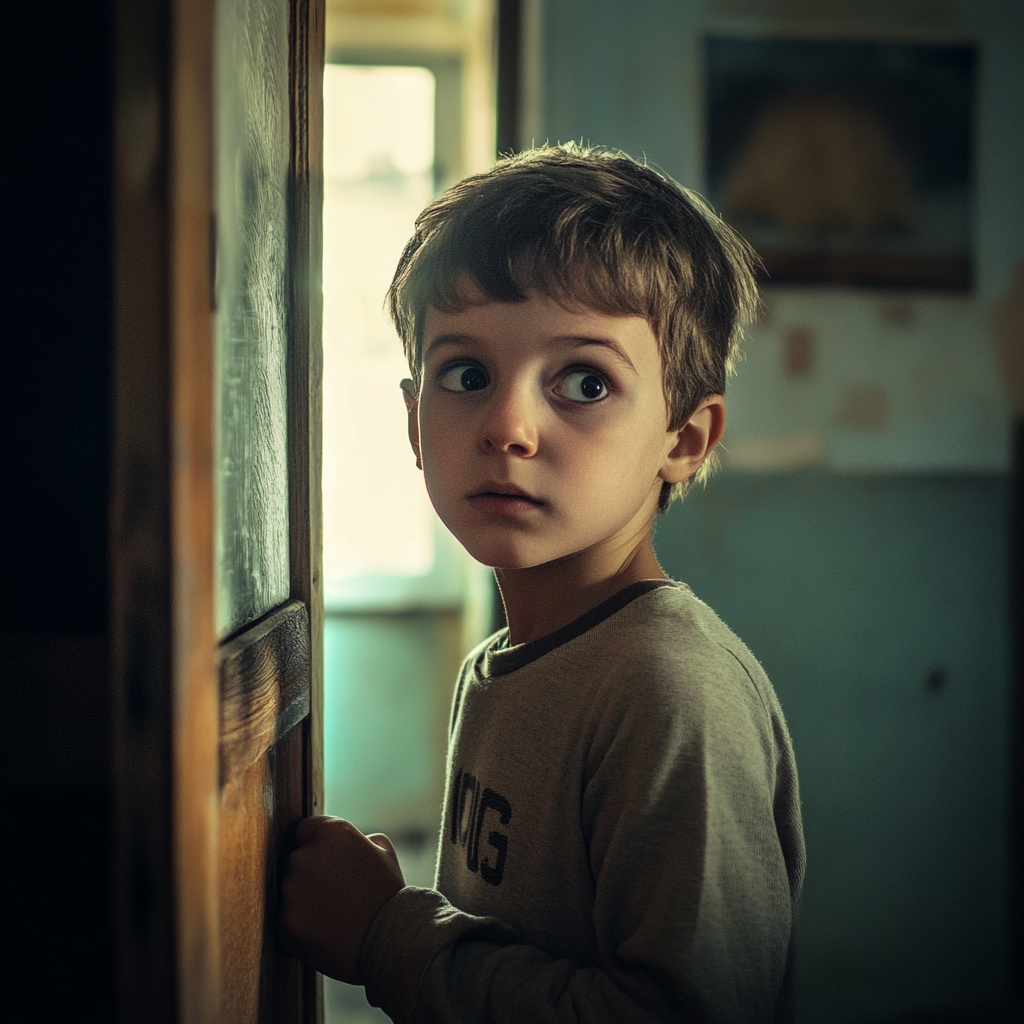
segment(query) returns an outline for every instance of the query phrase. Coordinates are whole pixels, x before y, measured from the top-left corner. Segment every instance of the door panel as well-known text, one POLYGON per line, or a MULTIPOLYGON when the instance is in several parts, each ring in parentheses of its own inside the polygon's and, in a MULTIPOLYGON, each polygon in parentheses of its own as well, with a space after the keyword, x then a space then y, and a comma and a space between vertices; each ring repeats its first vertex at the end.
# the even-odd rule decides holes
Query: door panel
POLYGON ((209 0, 121 0, 116 4, 114 142, 113 442, 110 528, 112 721, 115 832, 113 866, 117 1017, 122 1022, 217 1022, 220 986, 216 828, 218 713, 213 594, 212 335, 210 260, 213 18, 209 0))
POLYGON ((301 9, 293 0, 217 0, 217 224, 218 488, 218 632, 234 634, 219 648, 221 733, 220 746, 219 861, 222 1020, 245 1022, 308 1021, 318 1010, 314 975, 281 951, 274 926, 279 856, 298 820, 317 806, 312 758, 312 623, 316 620, 315 557, 308 546, 320 508, 310 492, 310 400, 317 397, 309 377, 311 337, 309 253, 294 225, 309 218, 308 156, 294 151, 309 139, 305 57, 297 42, 301 9))
POLYGON ((318 1020, 317 994, 311 973, 298 961, 282 954, 277 945, 273 925, 281 862, 278 853, 287 849, 292 824, 304 815, 303 763, 306 734, 301 726, 292 729, 243 771, 223 784, 219 810, 220 840, 220 928, 222 984, 220 1021, 229 1022, 313 1022, 318 1020))
POLYGON ((287 846, 289 829, 305 814, 304 758, 309 732, 303 726, 310 713, 310 677, 309 618, 303 603, 293 600, 220 648, 221 717, 219 834, 220 927, 222 967, 222 1019, 226 1021, 308 1021, 306 970, 279 950, 272 925, 279 879, 279 852, 287 846))
POLYGON ((228 635, 287 599, 289 591, 287 400, 289 175, 290 162, 289 101, 289 0, 217 0, 216 59, 216 288, 218 492, 217 507, 217 629, 220 636, 228 635))
POLYGON ((112 527, 112 659, 117 820, 116 863, 119 1020, 138 1021, 314 1023, 322 1013, 318 977, 276 946, 274 924, 280 857, 297 820, 322 808, 319 436, 320 95, 323 55, 322 0, 121 0, 118 6, 115 153, 115 437, 112 527))
POLYGON ((265 978, 262 966, 267 955, 264 927, 268 901, 267 878, 270 827, 274 814, 273 786, 268 758, 262 756, 240 774, 228 781, 221 791, 219 814, 219 871, 221 955, 223 986, 221 1002, 223 1021, 256 1021, 261 1019, 260 1006, 266 1003, 265 978))
POLYGON ((305 606, 299 601, 291 601, 220 648, 220 775, 222 787, 237 780, 281 738, 304 719, 310 710, 310 674, 309 619, 305 606))

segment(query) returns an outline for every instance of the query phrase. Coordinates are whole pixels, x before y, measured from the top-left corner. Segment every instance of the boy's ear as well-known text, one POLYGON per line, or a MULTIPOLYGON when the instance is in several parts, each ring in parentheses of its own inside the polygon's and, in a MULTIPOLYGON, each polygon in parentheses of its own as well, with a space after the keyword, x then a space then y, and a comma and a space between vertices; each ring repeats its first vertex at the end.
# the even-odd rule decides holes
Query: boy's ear
POLYGON ((418 411, 418 393, 414 382, 410 379, 403 379, 400 384, 408 415, 408 430, 410 443, 415 455, 417 468, 422 469, 419 438, 418 411))
POLYGON ((689 419, 679 428, 672 433, 675 443, 666 456, 659 477, 671 485, 689 479, 699 468, 711 451, 720 440, 724 432, 726 419, 724 398, 720 395, 712 395, 703 399, 689 419))

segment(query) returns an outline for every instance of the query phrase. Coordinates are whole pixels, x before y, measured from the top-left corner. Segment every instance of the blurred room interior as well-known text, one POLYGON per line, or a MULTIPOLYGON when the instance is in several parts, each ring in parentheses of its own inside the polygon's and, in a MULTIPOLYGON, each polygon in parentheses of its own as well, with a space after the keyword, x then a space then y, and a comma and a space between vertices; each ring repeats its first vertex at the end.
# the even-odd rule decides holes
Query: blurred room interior
MULTIPOLYGON (((400 346, 383 313, 384 290, 416 213, 431 196, 507 152, 570 139, 625 150, 697 190, 752 238, 766 260, 763 318, 747 331, 744 358, 731 385, 721 471, 658 522, 656 546, 663 567, 714 608, 761 658, 788 718, 800 769, 809 865, 800 924, 800 1024, 1019 1021, 1021 964, 1021 425, 1024 407, 1024 4, 1003 0, 326 0, 324 102, 323 425, 325 810, 395 837, 410 884, 432 883, 452 682, 462 655, 499 621, 490 575, 468 560, 432 514, 407 445, 398 382, 404 373, 400 346)), ((62 878, 44 897, 18 896, 25 941, 39 950, 66 906, 68 945, 92 944, 89 958, 30 956, 17 968, 66 1009, 83 1000, 109 1020, 115 982, 108 900, 112 819, 108 709, 111 380, 111 110, 116 5, 67 2, 10 11, 5 75, 5 164, 6 521, 4 789, 13 817, 53 850, 33 870, 62 878), (33 656, 25 638, 40 638, 51 662, 33 656)), ((349 986, 328 983, 325 1007, 330 1024, 386 1020, 349 986)))
MULTIPOLYGON (((760 655, 787 711, 800 763, 810 864, 801 923, 800 1019, 808 1023, 998 1017, 1007 988, 1011 752, 1009 506, 1013 409, 993 310, 1013 306, 1020 327, 1020 145, 1003 130, 1021 110, 1020 17, 995 4, 974 8, 939 2, 793 4, 768 0, 579 4, 527 0, 499 6, 518 23, 497 45, 515 74, 499 108, 507 126, 501 151, 571 139, 624 149, 699 191, 755 242, 767 265, 764 316, 748 333, 744 359, 731 386, 722 473, 658 523, 657 550, 667 572, 691 584, 760 655)), ((331 508, 346 508, 352 471, 327 476, 345 457, 345 438, 365 438, 341 425, 346 385, 392 416, 394 466, 388 487, 409 486, 385 556, 410 539, 409 516, 423 499, 396 414, 401 358, 380 306, 373 310, 392 368, 370 400, 370 374, 348 370, 332 385, 333 346, 350 345, 359 328, 333 320, 334 289, 350 289, 353 273, 332 275, 332 152, 353 153, 351 120, 368 105, 342 77, 369 74, 364 65, 437 68, 443 38, 459 62, 457 23, 474 24, 472 1, 411 5, 330 2, 326 105, 325 352, 326 779, 328 809, 404 837, 403 852, 429 883, 443 773, 444 730, 453 668, 487 616, 485 586, 389 599, 335 576, 331 508), (394 672, 360 656, 387 630, 394 672), (462 608, 461 644, 439 639, 447 615, 450 633, 462 608)), ((473 96, 435 89, 436 118, 470 117, 473 96)), ((417 208, 413 201, 368 304, 378 303, 417 208)), ((404 145, 410 132, 377 135, 377 167, 394 167, 383 147, 404 145)), ((365 233, 348 230, 353 262, 365 261, 365 233)), ((444 188, 458 163, 445 153, 434 187, 444 188)), ((369 118, 371 134, 398 118, 369 118)), ((397 586, 386 567, 377 586, 397 586)))

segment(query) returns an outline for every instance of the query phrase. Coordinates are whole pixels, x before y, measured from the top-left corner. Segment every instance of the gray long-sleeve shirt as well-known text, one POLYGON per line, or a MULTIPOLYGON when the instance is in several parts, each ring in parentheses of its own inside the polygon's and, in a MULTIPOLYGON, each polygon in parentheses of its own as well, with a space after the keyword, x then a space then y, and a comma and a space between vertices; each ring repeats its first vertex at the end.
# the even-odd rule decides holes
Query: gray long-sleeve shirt
POLYGON ((456 692, 436 890, 405 888, 383 907, 364 942, 362 965, 368 996, 398 1022, 603 1022, 680 1021, 765 1022, 788 1019, 792 1013, 793 936, 805 860, 796 771, 784 718, 767 676, 741 641, 685 585, 647 580, 633 585, 552 636, 507 649, 501 632, 467 657, 456 692))

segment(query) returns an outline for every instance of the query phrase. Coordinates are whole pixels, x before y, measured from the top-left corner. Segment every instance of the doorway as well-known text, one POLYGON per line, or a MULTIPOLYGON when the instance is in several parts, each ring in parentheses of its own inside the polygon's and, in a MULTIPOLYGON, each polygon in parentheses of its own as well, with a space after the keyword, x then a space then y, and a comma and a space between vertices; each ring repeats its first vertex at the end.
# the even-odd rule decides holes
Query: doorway
MULTIPOLYGON (((353 821, 363 832, 384 831, 395 841, 407 883, 432 887, 443 787, 448 714, 454 678, 464 653, 490 630, 492 584, 490 572, 471 560, 445 529, 431 507, 408 444, 399 380, 410 375, 399 340, 384 311, 385 292, 418 213, 439 192, 492 162, 494 153, 494 89, 491 72, 492 26, 488 2, 424 4, 402 14, 366 16, 348 5, 328 6, 324 107, 324 532, 325 810, 353 821)), ((367 1003, 362 989, 327 980, 324 1015, 329 1023, 387 1021, 367 1003)))

